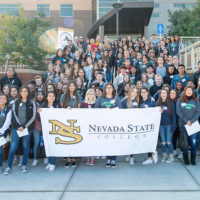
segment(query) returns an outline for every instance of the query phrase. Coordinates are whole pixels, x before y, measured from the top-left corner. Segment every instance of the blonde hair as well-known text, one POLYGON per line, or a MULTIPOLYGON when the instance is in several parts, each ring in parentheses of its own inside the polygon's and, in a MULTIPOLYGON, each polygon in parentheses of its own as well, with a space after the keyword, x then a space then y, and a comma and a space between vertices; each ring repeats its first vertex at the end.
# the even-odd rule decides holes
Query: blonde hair
POLYGON ((96 95, 94 90, 92 89, 88 89, 88 90, 85 97, 85 103, 89 103, 89 98, 88 97, 89 93, 92 93, 94 95, 93 102, 94 104, 96 101, 96 95))
MULTIPOLYGON (((132 85, 129 90, 127 96, 126 96, 128 100, 127 103, 127 108, 131 108, 132 106, 132 102, 131 95, 132 91, 136 89, 138 91, 137 87, 133 85, 132 85)), ((136 101, 139 106, 139 97, 137 94, 135 101, 136 99, 136 101)))

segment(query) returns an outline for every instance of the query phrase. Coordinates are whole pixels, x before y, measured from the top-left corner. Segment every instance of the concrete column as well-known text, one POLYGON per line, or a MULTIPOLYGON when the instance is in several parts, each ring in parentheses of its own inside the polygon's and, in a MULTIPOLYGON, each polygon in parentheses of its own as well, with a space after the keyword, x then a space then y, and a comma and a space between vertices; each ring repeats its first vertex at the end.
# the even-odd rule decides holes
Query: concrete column
POLYGON ((147 40, 148 38, 148 26, 144 26, 144 36, 147 40))
POLYGON ((100 25, 102 26, 99 26, 99 35, 101 39, 102 42, 104 38, 104 25, 100 25))

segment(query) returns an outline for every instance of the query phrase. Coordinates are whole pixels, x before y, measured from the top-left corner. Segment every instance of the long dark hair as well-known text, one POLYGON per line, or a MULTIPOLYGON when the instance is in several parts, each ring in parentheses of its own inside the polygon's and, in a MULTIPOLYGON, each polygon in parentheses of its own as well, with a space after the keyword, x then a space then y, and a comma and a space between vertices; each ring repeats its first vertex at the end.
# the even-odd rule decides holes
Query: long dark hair
POLYGON ((26 89, 28 93, 27 100, 27 102, 30 102, 32 98, 31 91, 30 93, 30 88, 26 85, 25 85, 20 88, 18 96, 16 102, 18 105, 21 101, 22 97, 21 98, 21 93, 23 89, 26 89))
POLYGON ((53 94, 54 94, 55 98, 55 102, 54 100, 53 105, 54 108, 58 107, 58 105, 56 97, 56 93, 52 91, 49 92, 45 94, 44 103, 44 107, 48 107, 48 103, 47 98, 50 93, 53 94))
POLYGON ((71 84, 74 84, 75 88, 75 90, 73 94, 74 97, 75 95, 76 101, 76 106, 78 107, 79 102, 80 104, 79 100, 78 95, 76 82, 74 81, 69 81, 65 95, 65 99, 64 102, 63 107, 66 108, 69 106, 69 102, 71 97, 70 96, 70 89, 69 89, 71 84))
POLYGON ((4 94, 1 92, 0 93, 0 97, 3 96, 5 96, 7 100, 6 104, 5 105, 7 108, 8 104, 8 97, 4 94))
POLYGON ((110 86, 108 85, 112 86, 113 90, 112 94, 112 98, 113 98, 117 95, 116 94, 114 87, 112 83, 107 83, 104 88, 102 95, 102 97, 106 98, 106 90, 107 86, 110 86))
POLYGON ((161 89, 159 93, 159 97, 157 102, 158 106, 161 106, 164 102, 165 105, 166 107, 167 105, 169 116, 172 116, 172 109, 171 102, 168 91, 164 89, 161 89), (162 101, 161 94, 162 91, 166 91, 167 93, 166 101, 165 102, 162 101))
POLYGON ((178 91, 175 89, 173 89, 169 92, 174 91, 176 94, 176 96, 174 100, 172 99, 170 99, 176 103, 180 96, 179 95, 178 91))

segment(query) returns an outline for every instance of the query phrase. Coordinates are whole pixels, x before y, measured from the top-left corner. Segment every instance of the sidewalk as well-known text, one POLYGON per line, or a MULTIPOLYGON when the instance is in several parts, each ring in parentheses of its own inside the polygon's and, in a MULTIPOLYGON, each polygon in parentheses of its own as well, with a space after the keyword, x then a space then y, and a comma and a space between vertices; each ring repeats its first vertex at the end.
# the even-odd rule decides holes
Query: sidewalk
POLYGON ((55 172, 49 172, 44 170, 43 160, 40 160, 39 166, 35 168, 31 166, 31 160, 29 163, 30 172, 26 174, 22 174, 21 169, 15 165, 12 172, 9 176, 0 175, 0 200, 26 200, 24 199, 33 200, 98 200, 108 200, 168 200, 172 199, 179 200, 200 200, 200 159, 198 158, 197 166, 184 166, 181 160, 176 159, 175 163, 169 164, 157 162, 159 164, 145 166, 140 163, 146 158, 146 155, 140 155, 135 157, 136 162, 134 166, 131 166, 124 161, 125 157, 118 158, 117 167, 116 169, 105 168, 105 160, 97 160, 95 166, 86 166, 83 158, 76 168, 71 168, 65 169, 63 159, 57 159, 56 168, 55 172))

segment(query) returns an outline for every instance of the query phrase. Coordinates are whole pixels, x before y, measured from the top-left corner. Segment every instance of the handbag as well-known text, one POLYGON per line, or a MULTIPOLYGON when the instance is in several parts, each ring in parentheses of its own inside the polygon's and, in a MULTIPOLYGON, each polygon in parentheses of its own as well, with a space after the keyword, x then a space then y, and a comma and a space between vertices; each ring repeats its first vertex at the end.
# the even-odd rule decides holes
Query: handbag
POLYGON ((178 140, 178 145, 181 150, 187 150, 189 146, 188 143, 188 135, 186 131, 187 130, 182 130, 180 133, 178 140))

